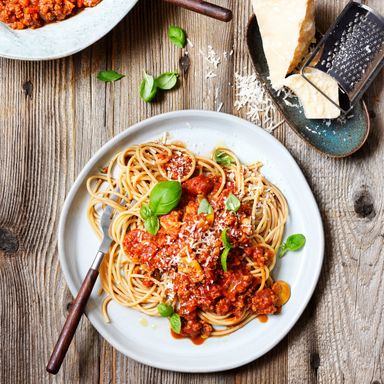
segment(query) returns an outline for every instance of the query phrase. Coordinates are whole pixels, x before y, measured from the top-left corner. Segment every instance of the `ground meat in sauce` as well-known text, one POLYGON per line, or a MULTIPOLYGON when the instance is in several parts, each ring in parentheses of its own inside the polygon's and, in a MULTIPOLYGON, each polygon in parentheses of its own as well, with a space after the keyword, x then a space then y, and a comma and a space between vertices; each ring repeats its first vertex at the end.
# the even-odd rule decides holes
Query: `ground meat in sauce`
POLYGON ((258 246, 254 246, 247 248, 244 250, 246 255, 247 255, 252 258, 255 262, 257 266, 261 267, 265 265, 269 266, 270 265, 272 261, 273 255, 272 251, 266 248, 258 246))
MULTIPOLYGON (((213 178, 202 175, 198 175, 183 183, 183 197, 177 209, 160 218, 161 228, 156 235, 152 236, 138 228, 127 233, 123 245, 126 254, 134 260, 139 261, 145 273, 152 277, 165 273, 172 279, 173 291, 178 300, 179 306, 177 310, 182 320, 181 336, 194 338, 200 336, 207 337, 214 329, 197 315, 200 310, 211 312, 224 316, 229 314, 239 318, 246 309, 256 314, 272 314, 278 311, 278 297, 274 291, 268 287, 258 291, 260 279, 252 275, 247 263, 249 258, 255 261, 258 266, 270 265, 273 254, 268 248, 254 243, 250 238, 249 226, 244 226, 243 222, 249 218, 251 208, 243 203, 237 213, 230 212, 224 209, 225 196, 237 192, 229 182, 218 197, 213 197, 220 181, 219 177, 213 178), (229 228, 228 235, 233 248, 230 252, 227 261, 228 269, 225 273, 221 267, 220 256, 223 248, 221 238, 222 228, 229 228), (208 220, 208 215, 198 214, 199 202, 203 194, 214 208, 214 222, 208 220)), ((149 278, 144 284, 151 286, 149 278)))
POLYGON ((153 237, 148 233, 144 231, 137 229, 128 232, 123 241, 123 246, 127 253, 131 258, 132 262, 141 262, 139 263, 144 264, 149 260, 153 258, 157 252, 159 248, 153 237))
POLYGON ((66 18, 75 14, 85 7, 92 7, 98 4, 102 0, 0 0, 0 21, 5 23, 14 29, 38 28, 48 23, 64 20, 66 18))
MULTIPOLYGON (((180 180, 187 176, 191 172, 192 168, 192 160, 190 156, 186 153, 179 151, 174 151, 169 159, 162 165, 162 169, 164 170, 167 175, 167 177, 173 180, 180 180)), ((158 159, 164 159, 165 155, 160 154, 158 159)))
POLYGON ((203 175, 199 175, 184 182, 182 186, 185 191, 190 194, 194 196, 201 195, 206 196, 213 190, 214 186, 214 180, 211 178, 207 176, 203 175))
POLYGON ((268 288, 264 288, 264 289, 256 293, 252 299, 252 305, 251 307, 253 312, 257 314, 273 314, 277 312, 278 297, 273 291, 272 289, 268 288))

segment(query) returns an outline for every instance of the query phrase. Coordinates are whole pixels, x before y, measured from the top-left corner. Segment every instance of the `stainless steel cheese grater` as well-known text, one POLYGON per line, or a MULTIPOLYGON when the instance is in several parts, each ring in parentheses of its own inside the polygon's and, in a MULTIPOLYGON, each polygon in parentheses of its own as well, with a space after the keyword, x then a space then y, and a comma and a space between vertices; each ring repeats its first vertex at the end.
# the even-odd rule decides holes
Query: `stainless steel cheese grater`
POLYGON ((384 17, 372 9, 355 1, 351 0, 329 30, 322 38, 301 69, 301 75, 329 100, 345 113, 349 113, 353 106, 363 95, 384 65, 384 17), (340 105, 338 105, 305 76, 306 67, 314 67, 328 74, 338 81, 340 88, 340 105))

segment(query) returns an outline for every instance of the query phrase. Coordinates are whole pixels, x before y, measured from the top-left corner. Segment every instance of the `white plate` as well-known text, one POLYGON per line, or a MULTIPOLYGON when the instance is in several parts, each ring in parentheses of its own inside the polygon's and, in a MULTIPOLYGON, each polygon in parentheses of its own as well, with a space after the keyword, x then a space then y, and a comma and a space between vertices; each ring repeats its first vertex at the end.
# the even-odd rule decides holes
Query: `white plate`
POLYGON ((221 338, 210 338, 200 346, 196 346, 189 339, 176 340, 171 337, 166 319, 148 317, 134 310, 124 308, 112 302, 109 307, 112 321, 109 325, 104 322, 101 311, 102 299, 96 295, 96 288, 87 307, 88 318, 103 337, 123 354, 148 365, 169 370, 189 372, 209 372, 230 369, 252 361, 269 351, 288 333, 304 310, 315 288, 323 262, 324 242, 322 222, 315 200, 305 179, 297 164, 283 145, 272 136, 249 122, 223 113, 190 110, 168 113, 151 118, 135 125, 117 136, 101 148, 88 163, 79 175, 66 200, 59 224, 59 254, 63 272, 72 294, 76 294, 98 248, 98 241, 87 220, 86 209, 88 198, 85 186, 86 179, 97 171, 97 167, 107 163, 111 156, 125 147, 137 143, 143 143, 160 137, 165 132, 170 132, 172 140, 182 140, 195 153, 206 155, 217 145, 225 145, 235 151, 245 163, 261 160, 264 164, 263 173, 282 190, 288 201, 290 212, 285 234, 304 233, 308 241, 302 251, 288 254, 278 262, 273 274, 275 278, 283 279, 291 285, 292 295, 279 316, 270 316, 267 324, 254 320, 235 333, 221 338), (148 325, 143 327, 143 317, 148 321, 148 325))
POLYGON ((0 56, 8 58, 26 60, 42 60, 55 59, 71 55, 91 45, 109 32, 131 10, 138 0, 104 0, 99 4, 92 8, 86 8, 78 14, 65 20, 58 22, 49 24, 41 28, 36 29, 14 30, 0 22, 0 56))

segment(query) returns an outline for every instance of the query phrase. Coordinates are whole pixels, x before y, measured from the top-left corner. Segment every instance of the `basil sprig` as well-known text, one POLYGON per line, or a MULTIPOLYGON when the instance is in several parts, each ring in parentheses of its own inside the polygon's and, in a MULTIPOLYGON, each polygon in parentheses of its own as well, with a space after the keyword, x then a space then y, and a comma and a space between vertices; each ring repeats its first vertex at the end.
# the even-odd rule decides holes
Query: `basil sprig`
POLYGON ((224 249, 221 255, 221 264, 224 271, 225 272, 227 272, 227 259, 229 252, 232 248, 227 232, 228 232, 228 228, 225 228, 222 233, 221 235, 221 239, 224 246, 224 249))
POLYGON ((232 248, 232 244, 231 246, 230 241, 227 233, 229 229, 227 228, 226 228, 222 231, 221 238, 222 242, 225 248, 232 248))
POLYGON ((204 213, 208 215, 213 213, 213 208, 210 204, 206 198, 202 199, 199 205, 198 212, 198 214, 204 213))
POLYGON ((173 313, 171 317, 170 318, 170 324, 172 329, 175 333, 180 334, 181 330, 181 320, 180 316, 176 313, 173 313))
POLYGON ((222 253, 221 256, 221 261, 222 269, 225 271, 223 272, 227 272, 227 259, 229 252, 231 248, 225 248, 222 253))
POLYGON ((168 30, 168 36, 171 42, 180 48, 184 48, 186 44, 186 38, 185 33, 183 29, 177 26, 171 25, 168 30))
POLYGON ((181 332, 181 320, 180 316, 176 313, 175 313, 173 308, 171 305, 164 303, 160 303, 157 307, 157 309, 159 313, 162 317, 168 317, 170 322, 171 327, 174 332, 178 334, 181 332))
POLYGON ((157 183, 152 190, 149 197, 149 205, 142 205, 140 209, 140 216, 144 221, 144 226, 147 232, 152 235, 156 235, 160 227, 160 222, 158 216, 165 215, 172 211, 179 203, 182 191, 181 183, 176 181, 166 181, 157 183))
POLYGON ((234 212, 237 212, 240 207, 241 204, 239 199, 233 194, 231 193, 227 198, 225 201, 225 205, 227 210, 234 212))
POLYGON ((157 309, 159 313, 162 317, 170 317, 174 312, 173 308, 171 305, 164 303, 160 303, 159 305, 158 303, 157 309))
POLYGON ((151 217, 153 214, 151 210, 148 205, 142 205, 140 209, 140 214, 141 218, 145 220, 151 217))
POLYGON ((152 235, 156 235, 160 227, 160 223, 158 218, 157 216, 153 214, 152 210, 150 209, 148 205, 142 205, 140 209, 140 216, 144 221, 144 226, 146 230, 146 231, 152 235))
POLYGON ((235 163, 235 161, 232 156, 221 150, 217 149, 214 153, 213 157, 216 162, 217 163, 221 165, 228 166, 235 163))
POLYGON ((166 72, 161 74, 156 78, 144 72, 144 77, 140 85, 140 97, 146 102, 152 102, 156 96, 159 89, 164 91, 170 90, 176 86, 178 78, 178 72, 166 72))
POLYGON ((172 211, 177 206, 179 202, 181 197, 182 191, 181 183, 177 181, 163 181, 155 185, 150 194, 150 198, 149 207, 154 215, 165 215, 172 211))
POLYGON ((162 90, 170 90, 176 86, 178 77, 178 73, 176 72, 165 72, 156 78, 155 83, 158 88, 162 90))
POLYGON ((152 102, 155 97, 157 93, 157 85, 156 85, 154 77, 144 72, 144 77, 140 85, 140 97, 146 102, 152 102))
POLYGON ((100 71, 97 76, 97 80, 98 79, 105 82, 113 82, 121 79, 126 76, 113 70, 106 70, 104 71, 100 71))
POLYGON ((148 218, 144 220, 144 226, 147 232, 154 236, 154 234, 155 236, 160 228, 160 222, 158 217, 153 215, 148 218))
POLYGON ((306 237, 302 234, 293 234, 287 238, 286 242, 281 244, 280 248, 279 249, 279 257, 281 258, 289 251, 297 251, 303 248, 306 242, 306 237))

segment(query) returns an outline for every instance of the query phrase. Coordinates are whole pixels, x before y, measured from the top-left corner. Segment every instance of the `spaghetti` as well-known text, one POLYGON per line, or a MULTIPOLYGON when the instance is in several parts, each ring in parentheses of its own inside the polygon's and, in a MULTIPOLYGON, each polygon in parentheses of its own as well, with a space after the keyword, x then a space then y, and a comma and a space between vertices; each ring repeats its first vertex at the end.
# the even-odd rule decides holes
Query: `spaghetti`
POLYGON ((180 336, 193 338, 226 335, 239 329, 257 316, 279 313, 282 305, 289 299, 289 286, 282 281, 274 282, 271 274, 276 262, 276 254, 281 243, 288 212, 286 200, 278 188, 265 179, 260 172, 262 164, 258 162, 248 166, 241 164, 235 154, 226 148, 216 148, 211 159, 195 155, 181 144, 167 144, 153 142, 132 146, 115 155, 104 170, 88 179, 87 187, 91 197, 88 210, 89 220, 97 234, 101 236, 99 222, 103 207, 108 204, 113 207, 116 215, 111 226, 111 234, 114 241, 102 264, 100 272, 102 288, 106 295, 102 309, 105 319, 109 321, 107 307, 110 300, 152 316, 159 316, 158 305, 163 302, 171 305, 181 320, 180 336), (180 181, 182 188, 181 199, 177 206, 167 214, 159 216, 160 229, 153 236, 147 232, 140 214, 141 207, 149 203, 151 192, 156 185, 167 180, 180 181), (236 208, 228 203, 231 199, 238 203, 236 208), (227 237, 228 246, 223 243, 223 231, 227 237), (223 255, 224 248, 228 248, 224 266, 223 255), (203 200, 207 210, 201 210, 203 200))

